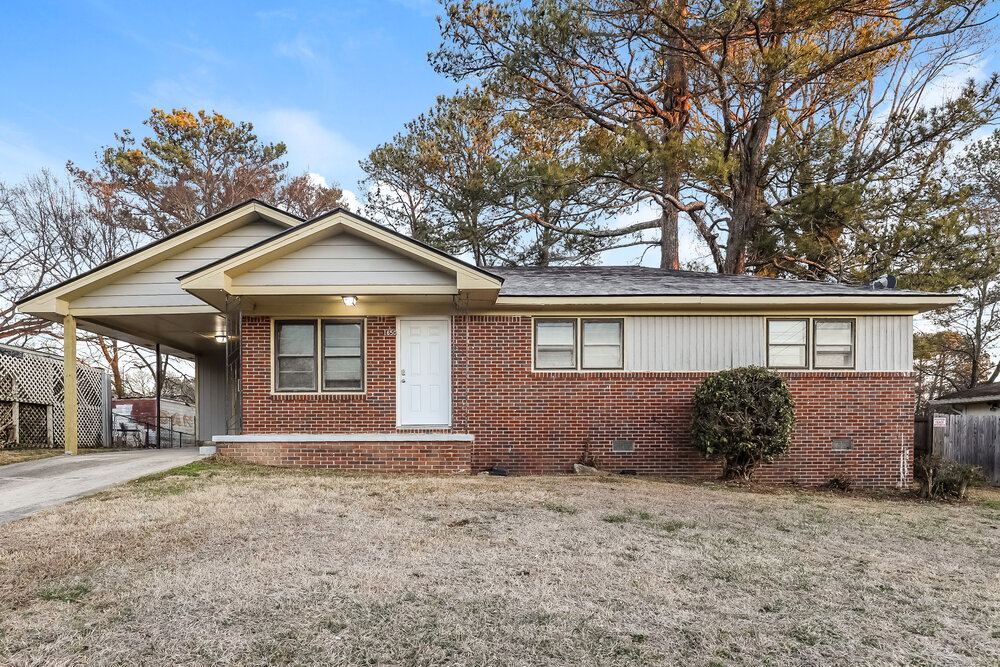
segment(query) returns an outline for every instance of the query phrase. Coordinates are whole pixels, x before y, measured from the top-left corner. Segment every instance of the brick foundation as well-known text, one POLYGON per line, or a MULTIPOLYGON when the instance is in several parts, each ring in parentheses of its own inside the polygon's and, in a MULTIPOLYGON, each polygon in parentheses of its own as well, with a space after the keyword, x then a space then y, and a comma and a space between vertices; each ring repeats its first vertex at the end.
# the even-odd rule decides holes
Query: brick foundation
POLYGON ((219 454, 230 459, 249 463, 287 467, 301 467, 376 472, 457 474, 469 474, 471 467, 471 442, 465 441, 432 442, 422 441, 374 442, 363 440, 340 442, 253 442, 219 443, 219 454))
MULTIPOLYGON (((500 465, 517 474, 560 474, 569 472, 586 449, 606 469, 677 477, 710 478, 718 475, 719 465, 704 460, 690 445, 689 432, 693 393, 707 373, 618 372, 577 373, 535 372, 531 369, 531 318, 520 316, 456 316, 453 325, 453 432, 475 435, 468 454, 472 471, 500 465), (612 454, 611 441, 620 438, 635 441, 635 453, 612 454)), ((892 487, 899 483, 902 457, 905 482, 909 481, 912 459, 914 381, 911 373, 831 372, 785 372, 795 401, 797 422, 790 454, 759 471, 755 479, 766 483, 820 485, 839 473, 852 477, 859 488, 892 487), (833 439, 851 438, 851 451, 833 451, 833 439)), ((243 323, 243 433, 395 433, 395 429, 395 317, 368 318, 366 392, 359 396, 272 395, 270 391, 270 319, 246 316, 243 323)), ((383 453, 351 455, 341 442, 322 447, 310 442, 309 452, 293 452, 290 444, 276 443, 255 462, 279 461, 275 465, 323 465, 359 469, 386 469, 383 453)), ((458 443, 420 443, 421 447, 408 453, 408 458, 435 459, 438 446, 458 443)), ((223 447, 223 454, 248 460, 242 444, 223 447)), ((363 450, 373 443, 358 443, 363 450)))

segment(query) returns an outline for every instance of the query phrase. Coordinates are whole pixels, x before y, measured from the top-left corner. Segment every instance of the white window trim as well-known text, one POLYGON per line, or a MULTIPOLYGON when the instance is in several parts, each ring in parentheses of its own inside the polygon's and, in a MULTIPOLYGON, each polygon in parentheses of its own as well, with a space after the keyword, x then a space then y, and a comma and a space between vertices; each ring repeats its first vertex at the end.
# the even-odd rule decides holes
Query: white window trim
POLYGON ((857 370, 858 360, 858 343, 857 338, 858 326, 857 317, 817 316, 788 316, 786 317, 766 317, 764 323, 764 356, 766 368, 784 372, 807 371, 851 372, 857 370), (852 366, 832 367, 816 366, 815 361, 815 321, 846 321, 852 323, 852 366), (770 321, 806 321, 806 364, 802 366, 773 366, 770 362, 770 352, 769 325, 770 321))
POLYGON ((856 318, 819 317, 811 318, 811 337, 812 343, 811 360, 813 370, 847 371, 855 370, 857 366, 857 323, 856 318), (817 345, 816 344, 816 325, 821 322, 850 322, 851 326, 851 360, 852 362, 850 366, 820 366, 816 364, 817 345))
POLYGON ((628 372, 626 368, 627 363, 626 344, 627 335, 626 328, 629 317, 623 316, 558 315, 538 315, 531 318, 531 364, 532 372, 545 373, 616 373, 628 372), (536 357, 537 348, 535 340, 538 320, 547 320, 562 321, 571 320, 575 321, 575 366, 560 368, 538 368, 536 357), (583 321, 609 321, 615 321, 621 323, 621 366, 605 368, 586 368, 582 367, 583 359, 583 321))
POLYGON ((332 317, 270 317, 270 360, 269 367, 271 395, 284 397, 307 396, 358 396, 367 394, 368 380, 368 352, 367 348, 368 332, 368 317, 359 317, 336 316, 332 317), (321 327, 324 320, 360 321, 362 325, 362 338, 361 342, 362 360, 362 385, 360 390, 335 391, 322 390, 323 357, 322 352, 322 334, 321 327), (316 378, 318 390, 314 391, 281 390, 277 389, 277 352, 276 323, 280 321, 312 321, 316 323, 316 355, 317 367, 316 378))

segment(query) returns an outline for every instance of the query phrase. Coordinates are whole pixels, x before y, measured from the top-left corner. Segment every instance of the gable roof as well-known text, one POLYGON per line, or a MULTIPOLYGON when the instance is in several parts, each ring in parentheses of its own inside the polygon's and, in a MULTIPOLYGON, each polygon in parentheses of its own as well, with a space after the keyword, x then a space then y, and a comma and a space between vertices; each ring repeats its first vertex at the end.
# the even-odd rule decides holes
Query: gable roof
POLYGON ((75 291, 103 277, 108 273, 118 274, 148 258, 159 254, 151 251, 163 249, 173 243, 189 238, 195 238, 204 232, 208 231, 212 224, 241 212, 245 214, 256 213, 275 223, 291 228, 301 222, 302 218, 266 203, 257 199, 250 199, 198 222, 194 223, 107 262, 98 265, 78 275, 39 291, 26 296, 14 303, 17 307, 54 292, 75 291))
POLYGON ((933 404, 964 403, 983 402, 1000 400, 1000 382, 980 385, 970 389, 962 390, 943 395, 929 402, 933 404))
POLYGON ((502 284, 503 278, 487 269, 472 264, 343 208, 337 208, 292 228, 177 277, 186 287, 193 285, 197 288, 199 282, 216 273, 236 269, 257 258, 274 254, 280 255, 283 250, 312 238, 320 237, 339 226, 386 243, 409 254, 413 254, 433 265, 480 277, 497 289, 502 284))
POLYGON ((664 269, 638 266, 569 266, 565 267, 490 267, 490 271, 505 279, 499 296, 511 297, 664 296, 702 296, 805 297, 826 296, 873 297, 886 296, 923 298, 944 295, 910 290, 874 290, 869 287, 811 281, 664 269))

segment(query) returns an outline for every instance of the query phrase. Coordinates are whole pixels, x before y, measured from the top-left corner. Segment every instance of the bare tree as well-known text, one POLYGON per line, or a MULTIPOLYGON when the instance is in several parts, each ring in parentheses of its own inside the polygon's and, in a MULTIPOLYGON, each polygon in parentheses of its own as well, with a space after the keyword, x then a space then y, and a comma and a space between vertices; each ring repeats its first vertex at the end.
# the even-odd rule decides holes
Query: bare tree
POLYGON ((146 238, 142 235, 104 224, 90 214, 89 202, 69 183, 44 170, 39 174, 30 176, 22 183, 14 185, 0 183, 0 244, 5 250, 0 259, 0 338, 12 344, 23 344, 31 339, 38 346, 59 338, 50 322, 16 313, 14 301, 71 277, 133 249, 146 238))

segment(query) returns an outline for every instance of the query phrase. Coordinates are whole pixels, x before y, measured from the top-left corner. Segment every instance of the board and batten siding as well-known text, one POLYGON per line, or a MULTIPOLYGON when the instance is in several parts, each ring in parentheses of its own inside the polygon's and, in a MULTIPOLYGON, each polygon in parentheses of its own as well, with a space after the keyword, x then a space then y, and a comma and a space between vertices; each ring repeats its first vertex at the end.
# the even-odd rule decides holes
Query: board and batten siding
POLYGON ((455 285, 455 277, 439 271, 390 249, 348 233, 342 233, 301 248, 247 272, 233 277, 233 286, 298 286, 307 285, 354 286, 377 285, 455 285))
MULTIPOLYGON (((625 319, 625 369, 631 371, 714 371, 749 365, 766 366, 765 316, 634 316, 625 319)), ((860 316, 856 318, 856 371, 910 371, 912 367, 912 318, 908 316, 860 316)))
POLYGON ((139 271, 123 276, 115 282, 98 288, 73 301, 74 308, 169 306, 205 306, 204 302, 182 289, 177 277, 197 269, 209 263, 227 256, 274 235, 286 228, 263 220, 258 220, 210 239, 205 239, 195 247, 177 253, 139 271))
POLYGON ((912 316, 865 316, 857 318, 857 329, 856 333, 857 343, 857 369, 870 371, 889 370, 912 370, 913 354, 913 331, 912 316))

